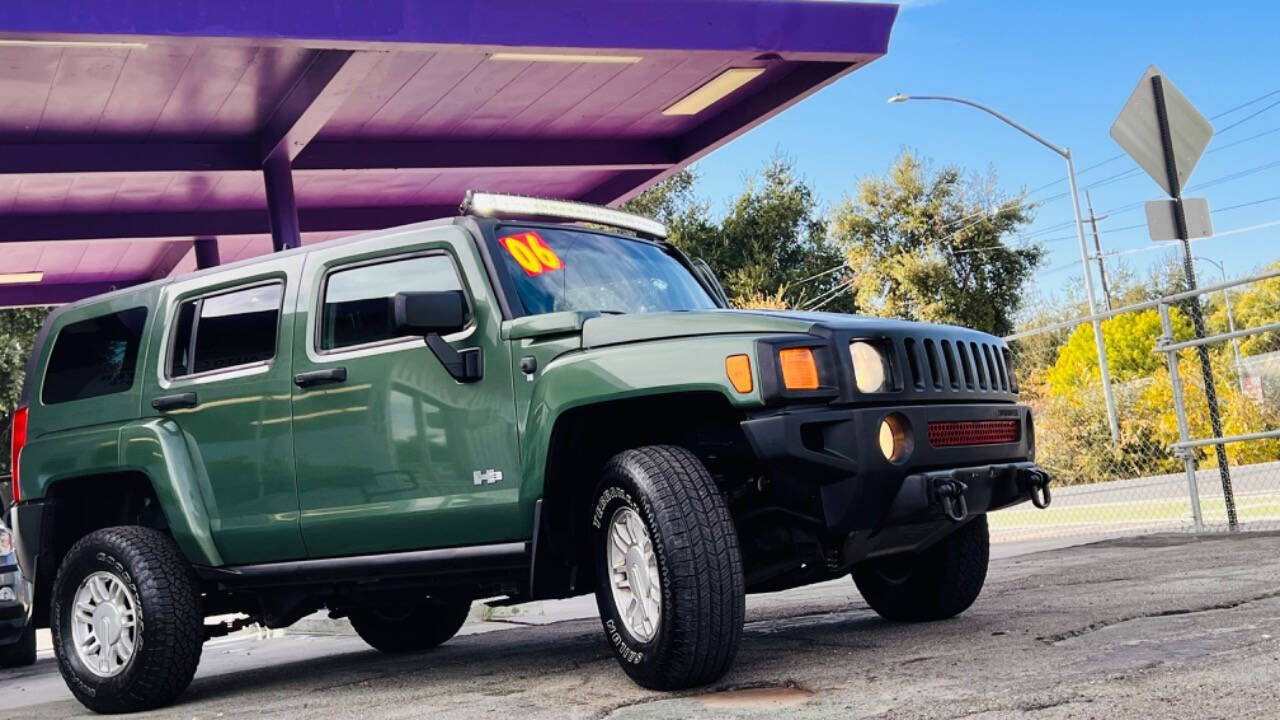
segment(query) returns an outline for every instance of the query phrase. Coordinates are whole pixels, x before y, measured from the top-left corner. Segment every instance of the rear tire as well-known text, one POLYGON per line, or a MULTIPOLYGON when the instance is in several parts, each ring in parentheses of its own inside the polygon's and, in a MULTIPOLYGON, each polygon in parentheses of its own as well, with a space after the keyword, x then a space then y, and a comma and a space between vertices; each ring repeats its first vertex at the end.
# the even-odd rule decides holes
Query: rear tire
POLYGON ((609 461, 593 498, 590 537, 595 558, 597 604, 608 641, 623 670, 640 686, 657 690, 676 690, 707 684, 721 678, 732 664, 741 639, 745 610, 744 577, 735 528, 717 485, 699 459, 686 449, 672 446, 651 446, 622 452, 609 461))
POLYGON ((949 536, 919 553, 890 556, 866 561, 854 567, 852 575, 858 589, 873 610, 886 619, 907 622, 933 621, 952 617, 969 608, 979 595, 985 582, 989 559, 989 535, 986 515, 981 515, 967 523, 949 536))
POLYGON ((173 702, 188 686, 199 663, 204 636, 202 608, 198 585, 192 570, 170 536, 145 527, 127 526, 100 529, 80 539, 68 552, 55 579, 52 596, 51 632, 59 668, 70 690, 85 707, 100 713, 132 712, 153 709, 173 702), (101 652, 91 652, 96 643, 101 652))
POLYGON ((35 627, 33 622, 29 622, 20 638, 13 643, 5 646, 0 646, 0 667, 5 668, 21 667, 34 664, 36 657, 36 644, 35 627))
POLYGON ((385 653, 404 653, 421 651, 436 647, 452 638, 463 625, 470 610, 471 601, 426 601, 419 605, 390 608, 365 608, 350 612, 348 618, 358 635, 373 648, 385 653))

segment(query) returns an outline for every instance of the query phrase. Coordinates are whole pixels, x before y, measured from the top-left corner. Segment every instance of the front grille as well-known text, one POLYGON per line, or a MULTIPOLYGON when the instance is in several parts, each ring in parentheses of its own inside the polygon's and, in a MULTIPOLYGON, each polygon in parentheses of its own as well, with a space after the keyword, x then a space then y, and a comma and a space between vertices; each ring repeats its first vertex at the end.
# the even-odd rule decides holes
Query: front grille
POLYGON ((928 423, 928 436, 931 446, 935 448, 946 447, 956 447, 1011 443, 1018 440, 1020 422, 1016 420, 985 420, 981 421, 945 421, 928 423))
POLYGON ((1017 384, 1012 372, 1010 352, 1000 344, 971 341, 954 338, 943 339, 906 337, 902 343, 907 362, 904 374, 908 389, 920 391, 943 391, 1017 394, 1017 384))

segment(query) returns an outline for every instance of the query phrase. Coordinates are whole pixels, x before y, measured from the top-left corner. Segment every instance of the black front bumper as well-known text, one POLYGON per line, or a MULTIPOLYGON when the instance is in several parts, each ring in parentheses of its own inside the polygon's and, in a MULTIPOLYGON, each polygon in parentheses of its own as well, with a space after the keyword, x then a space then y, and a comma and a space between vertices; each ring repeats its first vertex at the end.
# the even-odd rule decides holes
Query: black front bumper
POLYGON ((1031 499, 1034 484, 1047 482, 1048 476, 1034 464, 1034 434, 1025 405, 991 404, 906 405, 867 408, 790 410, 748 419, 741 425, 759 460, 766 465, 772 478, 788 488, 796 510, 820 518, 828 533, 837 537, 860 531, 928 524, 954 518, 957 503, 948 508, 934 490, 943 479, 962 483, 965 514, 981 514, 1031 499), (928 435, 929 422, 1017 420, 1019 431, 1015 442, 955 447, 932 447, 928 435), (908 452, 898 463, 887 460, 879 449, 880 424, 892 413, 905 419, 908 452))

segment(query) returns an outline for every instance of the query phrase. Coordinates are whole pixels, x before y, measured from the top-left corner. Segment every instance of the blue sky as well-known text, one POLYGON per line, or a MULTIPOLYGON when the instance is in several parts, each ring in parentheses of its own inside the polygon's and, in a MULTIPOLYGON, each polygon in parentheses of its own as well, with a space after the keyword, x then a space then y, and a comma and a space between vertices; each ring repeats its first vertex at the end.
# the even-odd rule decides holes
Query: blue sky
MULTIPOLYGON (((1050 3, 1031 0, 928 0, 906 4, 899 16, 888 55, 851 75, 721 149, 698 164, 702 193, 719 212, 742 187, 742 179, 777 151, 791 158, 828 206, 836 204, 865 175, 882 172, 903 148, 913 149, 938 164, 957 164, 976 171, 996 170, 1002 190, 1010 194, 1062 181, 1029 197, 1038 202, 1067 191, 1062 159, 991 117, 970 108, 941 102, 885 103, 895 93, 957 95, 989 104, 1057 143, 1072 148, 1082 189, 1135 167, 1127 157, 1081 172, 1122 152, 1109 136, 1110 126, 1147 66, 1155 63, 1208 118, 1273 92, 1271 96, 1212 120, 1219 131, 1191 178, 1185 196, 1207 196, 1212 211, 1268 198, 1275 200, 1213 214, 1217 233, 1280 220, 1280 78, 1279 5, 1261 1, 1221 2, 1102 0, 1050 3)), ((1097 213, 1123 208, 1099 224, 1105 251, 1132 251, 1122 261, 1141 273, 1176 246, 1150 251, 1143 210, 1125 207, 1162 196, 1160 188, 1141 171, 1097 186, 1090 190, 1097 213)), ((1038 290, 1056 294, 1081 273, 1069 199, 1046 201, 1026 234, 1050 251, 1037 282, 1038 290)), ((1280 256, 1280 224, 1273 227, 1207 239, 1195 244, 1195 253, 1225 262, 1228 274, 1235 277, 1280 256)), ((1218 272, 1203 264, 1201 274, 1218 272)))

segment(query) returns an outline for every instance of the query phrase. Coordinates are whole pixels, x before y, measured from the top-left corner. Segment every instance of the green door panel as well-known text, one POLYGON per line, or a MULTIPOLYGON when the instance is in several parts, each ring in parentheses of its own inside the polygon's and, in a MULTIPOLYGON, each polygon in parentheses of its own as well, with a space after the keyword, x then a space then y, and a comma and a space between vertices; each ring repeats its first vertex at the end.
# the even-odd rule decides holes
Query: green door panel
MULTIPOLYGON (((645 342, 565 353, 539 366, 538 376, 530 389, 522 393, 525 382, 517 382, 517 401, 520 407, 522 462, 526 472, 520 495, 521 508, 530 513, 543 492, 547 457, 555 422, 564 412, 581 406, 641 396, 690 392, 715 392, 724 395, 732 405, 746 409, 762 407, 755 343, 759 335, 714 335, 645 342), (738 393, 729 382, 725 370, 725 358, 735 354, 746 354, 751 358, 754 383, 751 393, 738 393)), ((577 339, 530 338, 520 341, 512 355, 547 352, 558 342, 563 350, 577 343, 577 339)))
MULTIPOLYGON (((473 240, 463 229, 452 226, 423 227, 332 249, 319 248, 308 253, 294 330, 294 373, 344 367, 346 380, 293 390, 293 427, 303 536, 310 557, 327 557, 517 540, 531 537, 531 517, 519 514, 520 475, 515 426, 510 350, 500 337, 501 317, 473 240), (465 385, 452 379, 420 338, 395 338, 321 351, 320 331, 337 332, 318 316, 327 277, 351 269, 400 261, 431 254, 454 266, 472 305, 472 323, 463 332, 445 338, 457 349, 481 348, 484 378, 465 385)), ((386 297, 399 291, 424 289, 419 282, 387 269, 386 297)), ((362 338, 367 330, 346 329, 347 337, 362 338)))
POLYGON ((297 283, 303 260, 301 254, 265 258, 213 284, 206 276, 178 280, 164 288, 155 314, 162 322, 155 323, 147 359, 143 415, 167 417, 182 435, 195 469, 191 476, 170 478, 171 483, 201 483, 201 487, 175 489, 175 495, 188 498, 198 494, 204 501, 214 545, 224 562, 230 565, 298 559, 307 556, 301 537, 291 426, 291 355, 293 326, 289 313, 296 301, 297 283), (283 303, 274 358, 268 361, 169 379, 167 357, 177 308, 187 300, 272 282, 284 282, 283 303), (158 413, 150 407, 154 397, 194 391, 199 399, 195 407, 158 413))

